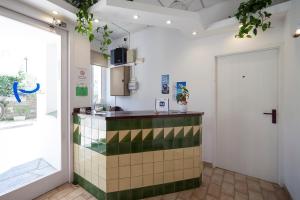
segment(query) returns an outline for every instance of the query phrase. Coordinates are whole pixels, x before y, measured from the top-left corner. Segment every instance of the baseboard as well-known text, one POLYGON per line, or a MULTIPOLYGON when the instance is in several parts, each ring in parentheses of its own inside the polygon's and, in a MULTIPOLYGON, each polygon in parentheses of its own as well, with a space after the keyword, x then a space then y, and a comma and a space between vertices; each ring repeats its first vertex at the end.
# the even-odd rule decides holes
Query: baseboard
POLYGON ((213 168, 213 164, 212 163, 203 161, 203 166, 206 167, 213 168))
POLYGON ((287 187, 285 186, 287 185, 283 185, 283 189, 287 194, 289 199, 292 200, 293 200, 293 199, 287 187))

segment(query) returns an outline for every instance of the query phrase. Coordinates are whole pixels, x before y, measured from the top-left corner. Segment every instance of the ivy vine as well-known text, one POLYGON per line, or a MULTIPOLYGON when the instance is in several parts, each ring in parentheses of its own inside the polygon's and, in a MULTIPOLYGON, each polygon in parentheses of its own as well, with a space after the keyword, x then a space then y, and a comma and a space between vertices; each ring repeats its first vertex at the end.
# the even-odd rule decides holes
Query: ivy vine
POLYGON ((260 29, 264 32, 265 31, 269 28, 271 28, 271 23, 270 18, 272 14, 266 11, 265 9, 272 4, 272 0, 249 0, 241 3, 239 7, 237 13, 236 11, 235 16, 238 20, 240 24, 240 27, 238 32, 235 37, 240 38, 252 38, 252 33, 255 37, 258 33, 259 28, 260 29))
MULTIPOLYGON (((79 33, 87 36, 90 42, 91 42, 95 39, 93 24, 94 18, 93 13, 89 13, 89 8, 93 5, 99 1, 97 0, 68 0, 66 1, 70 3, 79 9, 77 13, 76 12, 77 20, 75 30, 79 33)), ((108 52, 108 48, 112 41, 111 40, 110 36, 112 33, 111 29, 110 31, 108 25, 106 25, 102 27, 97 27, 96 30, 98 33, 102 33, 102 39, 100 42, 100 52, 105 56, 103 57, 108 58, 109 56, 108 52)))

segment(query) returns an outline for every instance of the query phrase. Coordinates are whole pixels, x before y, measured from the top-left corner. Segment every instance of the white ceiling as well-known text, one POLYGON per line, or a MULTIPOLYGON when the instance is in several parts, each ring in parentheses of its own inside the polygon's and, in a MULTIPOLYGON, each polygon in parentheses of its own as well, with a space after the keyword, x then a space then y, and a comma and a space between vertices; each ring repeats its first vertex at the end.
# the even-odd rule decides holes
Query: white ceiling
MULTIPOLYGON (((148 25, 176 29, 193 38, 192 32, 196 31, 198 36, 212 34, 217 32, 224 31, 224 28, 229 28, 229 27, 237 29, 238 25, 237 20, 233 16, 240 3, 241 0, 203 0, 204 6, 202 9, 200 0, 180 0, 189 3, 197 3, 196 7, 190 6, 189 10, 175 9, 161 6, 158 0, 136 0, 132 1, 120 0, 102 0, 91 7, 91 10, 98 18, 118 24, 125 23, 131 23, 140 25, 139 29, 148 25), (137 20, 133 19, 133 15, 138 15, 139 19, 137 20), (172 20, 171 24, 166 24, 166 20, 172 20), (191 7, 195 8, 196 11, 191 11, 191 7)), ((289 3, 283 3, 268 8, 269 11, 273 13, 273 19, 277 16, 285 16, 281 14, 287 12, 289 3)), ((161 0, 162 3, 167 5, 175 0, 161 0)), ((279 2, 285 1, 287 0, 275 0, 275 4, 279 2)), ((124 28, 131 31, 125 24, 124 28)))
MULTIPOLYGON (((196 31, 198 36, 212 34, 224 30, 224 28, 233 27, 237 26, 237 22, 234 18, 230 18, 240 3, 240 0, 201 0, 176 0, 181 1, 189 8, 186 10, 179 6, 171 8, 167 7, 175 0, 134 0, 133 2, 125 0, 99 0, 91 9, 95 16, 95 18, 99 18, 102 23, 94 26, 100 26, 107 23, 112 31, 113 30, 112 39, 119 38, 134 32, 141 30, 149 26, 157 26, 178 29, 187 35, 191 36, 191 32, 196 31), (137 14, 140 18, 138 20, 134 20, 132 16, 137 14), (172 20, 172 24, 167 26, 166 20, 172 20)), ((17 0, 19 1, 52 15, 52 11, 55 10, 59 12, 57 18, 73 22, 77 21, 75 13, 78 9, 63 0, 17 0)), ((271 9, 274 15, 282 16, 282 13, 285 13, 288 8, 287 4, 272 6, 271 9)), ((286 0, 273 0, 275 5, 286 0)), ((96 34, 97 39, 101 38, 101 34, 96 34)))
POLYGON ((160 6, 168 7, 178 9, 180 9, 192 11, 198 11, 203 8, 212 6, 213 5, 221 2, 222 1, 227 1, 225 0, 133 0, 136 2, 155 5, 160 6))

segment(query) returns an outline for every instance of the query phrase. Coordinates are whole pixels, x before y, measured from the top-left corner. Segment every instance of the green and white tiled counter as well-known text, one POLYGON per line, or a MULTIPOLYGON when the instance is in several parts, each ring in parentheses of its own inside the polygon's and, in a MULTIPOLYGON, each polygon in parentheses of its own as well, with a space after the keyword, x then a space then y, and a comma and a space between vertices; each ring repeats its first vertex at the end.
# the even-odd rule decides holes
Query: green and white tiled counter
POLYGON ((104 115, 73 114, 74 130, 73 134, 74 146, 74 182, 80 185, 98 199, 125 199, 139 199, 195 188, 200 186, 202 177, 202 160, 201 156, 202 140, 202 127, 201 125, 203 113, 197 113, 191 112, 184 114, 174 113, 168 114, 156 114, 152 112, 116 112, 104 115))

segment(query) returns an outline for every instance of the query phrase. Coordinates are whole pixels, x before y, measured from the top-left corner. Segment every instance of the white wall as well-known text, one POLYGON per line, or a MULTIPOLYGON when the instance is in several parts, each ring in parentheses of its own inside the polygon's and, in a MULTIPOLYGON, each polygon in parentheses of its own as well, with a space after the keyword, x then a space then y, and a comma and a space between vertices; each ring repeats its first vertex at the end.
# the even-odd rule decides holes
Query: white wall
POLYGON ((70 65, 70 104, 71 109, 75 108, 76 107, 87 107, 91 106, 91 84, 88 84, 88 96, 86 97, 81 97, 76 96, 77 74, 78 74, 77 69, 78 68, 86 68, 88 73, 87 77, 88 81, 91 80, 91 75, 90 56, 90 52, 91 46, 89 41, 87 38, 83 37, 74 31, 73 30, 75 29, 70 29, 69 36, 69 42, 70 50, 69 55, 70 55, 69 59, 70 65))
POLYGON ((295 200, 300 198, 300 147, 299 143, 300 139, 300 119, 299 115, 300 111, 300 77, 299 79, 300 71, 300 38, 296 39, 291 36, 295 33, 297 25, 300 25, 300 0, 293 0, 291 10, 288 14, 286 21, 285 33, 284 37, 285 41, 284 53, 285 57, 284 64, 284 69, 283 73, 284 75, 283 90, 284 94, 283 99, 283 143, 283 154, 284 158, 283 162, 284 174, 284 181, 290 193, 295 200))
MULTIPOLYGON (((234 38, 234 32, 230 32, 205 38, 197 39, 187 38, 175 30, 156 28, 149 28, 131 35, 131 48, 137 48, 138 52, 138 57, 145 57, 145 63, 136 66, 136 76, 139 83, 139 90, 134 94, 129 97, 117 97, 117 104, 127 110, 154 110, 154 101, 156 97, 164 97, 172 99, 171 104, 171 109, 177 109, 178 107, 171 94, 169 95, 162 95, 160 91, 160 80, 162 74, 170 74, 170 83, 173 84, 177 81, 187 81, 187 87, 190 89, 191 95, 189 103, 189 110, 205 112, 204 119, 204 133, 203 137, 204 155, 204 160, 210 162, 214 162, 216 129, 215 100, 215 57, 219 55, 229 54, 254 50, 272 47, 277 47, 281 45, 283 41, 283 22, 278 22, 271 30, 263 34, 254 39, 248 39, 242 40, 234 38)), ((108 90, 108 103, 114 105, 114 98, 109 96, 109 88, 108 90)), ((108 89, 109 87, 109 78, 108 80, 108 89)))

